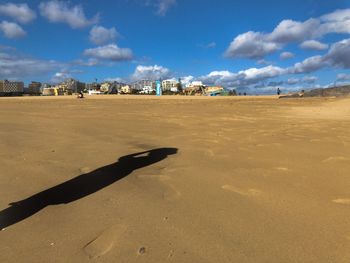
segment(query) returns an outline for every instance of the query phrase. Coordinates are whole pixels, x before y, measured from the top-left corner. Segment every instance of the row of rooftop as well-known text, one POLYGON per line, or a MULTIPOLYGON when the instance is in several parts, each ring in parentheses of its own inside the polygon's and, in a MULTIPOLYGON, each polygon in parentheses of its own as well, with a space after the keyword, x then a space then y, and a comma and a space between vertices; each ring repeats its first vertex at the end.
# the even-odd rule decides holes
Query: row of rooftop
MULTIPOLYGON (((134 82, 130 84, 113 81, 107 81, 100 83, 86 83, 70 78, 58 84, 54 85, 38 82, 31 82, 26 88, 23 81, 16 81, 0 80, 0 96, 19 95, 53 96, 70 95, 81 93, 88 93, 89 95, 108 94, 156 94, 156 81, 148 80, 142 80, 134 82)), ((194 81, 185 85, 181 84, 181 80, 171 79, 161 81, 161 89, 163 94, 204 95, 235 95, 235 91, 229 91, 220 86, 208 86, 199 81, 194 81)))

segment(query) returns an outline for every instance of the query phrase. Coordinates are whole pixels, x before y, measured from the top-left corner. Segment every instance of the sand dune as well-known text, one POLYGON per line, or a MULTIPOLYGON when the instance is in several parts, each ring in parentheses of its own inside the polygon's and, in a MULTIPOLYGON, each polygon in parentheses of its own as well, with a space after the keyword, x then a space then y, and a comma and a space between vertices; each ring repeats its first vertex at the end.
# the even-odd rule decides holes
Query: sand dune
POLYGON ((350 132, 350 99, 318 98, 279 100, 274 96, 225 98, 100 96, 78 100, 74 98, 0 98, 0 105, 0 193, 0 225, 4 228, 0 233, 0 262, 248 262, 350 262, 350 132))

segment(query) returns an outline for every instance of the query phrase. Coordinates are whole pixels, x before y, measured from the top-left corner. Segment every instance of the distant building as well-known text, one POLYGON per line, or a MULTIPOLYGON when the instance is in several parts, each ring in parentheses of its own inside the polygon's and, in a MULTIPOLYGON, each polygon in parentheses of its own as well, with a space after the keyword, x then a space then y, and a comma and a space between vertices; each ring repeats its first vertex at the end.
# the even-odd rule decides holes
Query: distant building
POLYGON ((55 92, 54 88, 43 88, 42 95, 45 96, 55 96, 55 92))
POLYGON ((186 95, 201 95, 205 93, 205 90, 206 86, 200 81, 194 81, 190 83, 186 86, 186 87, 184 91, 186 95))
POLYGON ((165 91, 170 91, 177 92, 178 90, 178 81, 175 79, 170 79, 166 80, 163 80, 162 83, 162 90, 165 91))
POLYGON ((66 86, 66 89, 71 91, 71 93, 79 93, 85 90, 86 88, 86 84, 82 82, 80 82, 74 79, 66 79, 62 84, 66 86))
POLYGON ((57 87, 58 86, 54 87, 48 88, 43 88, 42 93, 43 96, 60 96, 65 95, 65 90, 61 87, 57 87))
POLYGON ((113 84, 107 82, 102 84, 101 83, 100 91, 104 93, 109 93, 110 88, 112 85, 113 84))
POLYGON ((221 94, 225 91, 224 87, 220 86, 207 86, 205 89, 205 94, 210 95, 214 95, 221 94))
POLYGON ((24 83, 22 82, 16 81, 0 80, 0 96, 5 96, 18 95, 22 95, 24 92, 24 83))
POLYGON ((99 90, 89 90, 88 93, 90 95, 101 95, 105 94, 103 91, 99 90))
POLYGON ((193 81, 189 83, 186 85, 186 89, 188 87, 202 87, 206 86, 201 82, 203 81, 193 81))
POLYGON ((42 84, 40 82, 36 82, 32 81, 28 86, 27 93, 30 95, 41 95, 42 93, 42 84))
POLYGON ((126 85, 122 87, 121 86, 120 93, 125 94, 130 94, 132 91, 132 89, 130 85, 126 85))
POLYGON ((107 94, 115 94, 120 93, 121 86, 122 87, 126 85, 126 84, 118 82, 106 82, 102 84, 101 83, 100 90, 101 91, 107 94))
POLYGON ((155 90, 155 86, 156 87, 155 81, 149 80, 139 80, 141 81, 134 82, 131 86, 132 89, 138 92, 146 90, 155 90))

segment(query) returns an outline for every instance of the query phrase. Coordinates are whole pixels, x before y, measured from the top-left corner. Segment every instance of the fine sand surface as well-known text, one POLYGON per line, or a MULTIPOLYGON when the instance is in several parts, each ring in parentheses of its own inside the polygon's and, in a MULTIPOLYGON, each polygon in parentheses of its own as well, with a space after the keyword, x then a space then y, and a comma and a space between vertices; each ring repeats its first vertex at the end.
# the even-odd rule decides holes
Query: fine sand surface
POLYGON ((3 229, 0 233, 0 262, 248 262, 257 263, 316 262, 350 262, 350 99, 319 98, 279 100, 275 97, 245 97, 225 98, 101 96, 78 100, 73 97, 51 98, 0 98, 0 224, 3 229))

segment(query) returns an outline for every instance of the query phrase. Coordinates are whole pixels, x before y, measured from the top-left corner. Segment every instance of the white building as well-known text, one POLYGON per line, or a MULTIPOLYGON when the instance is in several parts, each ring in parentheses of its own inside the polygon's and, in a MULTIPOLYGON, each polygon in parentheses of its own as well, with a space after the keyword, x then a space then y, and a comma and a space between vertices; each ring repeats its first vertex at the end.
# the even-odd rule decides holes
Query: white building
POLYGON ((170 90, 176 92, 177 92, 177 88, 178 82, 176 79, 169 79, 167 80, 163 80, 162 83, 162 90, 167 91, 165 90, 170 90))
POLYGON ((190 88, 195 87, 201 87, 205 86, 202 81, 193 81, 189 83, 185 86, 190 88))
POLYGON ((120 89, 121 93, 126 94, 130 94, 132 90, 130 86, 128 85, 124 85, 126 86, 122 86, 120 89))

